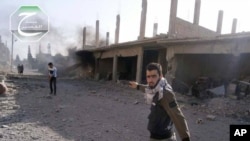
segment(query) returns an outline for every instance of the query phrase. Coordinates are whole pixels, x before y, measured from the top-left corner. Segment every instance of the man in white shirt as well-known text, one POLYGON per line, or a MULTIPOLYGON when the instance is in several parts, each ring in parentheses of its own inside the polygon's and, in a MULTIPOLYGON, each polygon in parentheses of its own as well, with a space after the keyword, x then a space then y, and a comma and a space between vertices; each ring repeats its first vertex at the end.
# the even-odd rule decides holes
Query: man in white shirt
POLYGON ((49 75, 50 89, 50 94, 52 94, 56 95, 56 83, 57 71, 56 67, 53 66, 53 63, 49 62, 51 63, 48 63, 48 71, 49 75))

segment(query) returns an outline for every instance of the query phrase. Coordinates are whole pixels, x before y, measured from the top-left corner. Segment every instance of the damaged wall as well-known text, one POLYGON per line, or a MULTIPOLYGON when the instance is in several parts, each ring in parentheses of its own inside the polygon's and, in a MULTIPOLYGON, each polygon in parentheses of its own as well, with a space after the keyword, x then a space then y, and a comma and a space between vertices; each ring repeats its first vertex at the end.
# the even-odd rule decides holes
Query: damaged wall
POLYGON ((224 79, 222 80, 236 78, 238 77, 238 69, 240 65, 240 63, 231 63, 238 59, 233 56, 234 55, 225 54, 178 54, 174 57, 176 57, 177 64, 176 68, 175 77, 185 82, 190 85, 191 84, 195 81, 198 77, 203 76, 209 77, 213 79, 224 79))
POLYGON ((119 57, 118 60, 117 72, 118 77, 116 77, 120 80, 135 80, 136 78, 136 70, 137 60, 137 56, 132 56, 134 57, 119 57))
POLYGON ((107 58, 103 59, 99 59, 97 62, 99 63, 97 63, 97 67, 96 74, 100 75, 97 77, 100 77, 95 79, 106 79, 110 80, 112 79, 112 75, 110 74, 112 74, 113 62, 113 58, 107 58))
POLYGON ((176 78, 180 79, 188 84, 192 84, 199 76, 204 76, 209 77, 213 80, 220 80, 223 82, 228 80, 239 79, 244 79, 248 77, 249 80, 250 76, 250 67, 249 65, 250 53, 245 53, 247 54, 241 54, 240 56, 236 56, 229 54, 178 54, 175 56, 178 64, 177 65, 175 74, 176 78))
POLYGON ((245 77, 250 76, 250 68, 248 64, 250 57, 250 50, 248 46, 250 45, 250 40, 245 38, 237 39, 219 41, 215 41, 199 43, 189 43, 168 47, 167 52, 167 57, 166 57, 169 62, 168 67, 171 67, 175 77, 189 84, 193 83, 199 76, 208 76, 213 79, 228 80, 237 79, 241 79, 245 77))
POLYGON ((213 40, 209 41, 199 42, 199 40, 196 42, 191 42, 187 41, 185 42, 179 43, 172 45, 164 45, 167 46, 167 57, 166 55, 167 60, 169 60, 174 57, 175 54, 232 54, 236 56, 237 56, 242 53, 250 53, 250 47, 249 49, 250 43, 250 38, 240 38, 236 39, 218 40, 213 40))
MULTIPOLYGON (((117 70, 117 74, 116 74, 118 79, 121 80, 135 80, 136 76, 136 68, 137 56, 132 56, 134 57, 118 57, 117 70)), ((96 74, 99 74, 98 79, 101 79, 112 80, 113 66, 113 58, 106 58, 102 59, 99 59, 98 62, 97 69, 98 67, 96 74)))
POLYGON ((111 76, 111 78, 117 76, 115 79, 134 80, 136 79, 137 65, 137 61, 138 55, 141 49, 141 47, 134 47, 132 48, 118 48, 111 50, 106 50, 95 52, 94 53, 95 58, 98 60, 99 64, 95 65, 97 66, 95 67, 99 69, 95 73, 99 75, 99 78, 98 79, 109 74, 113 74, 113 60, 114 56, 117 56, 118 59, 116 71, 116 75, 115 76, 111 76))

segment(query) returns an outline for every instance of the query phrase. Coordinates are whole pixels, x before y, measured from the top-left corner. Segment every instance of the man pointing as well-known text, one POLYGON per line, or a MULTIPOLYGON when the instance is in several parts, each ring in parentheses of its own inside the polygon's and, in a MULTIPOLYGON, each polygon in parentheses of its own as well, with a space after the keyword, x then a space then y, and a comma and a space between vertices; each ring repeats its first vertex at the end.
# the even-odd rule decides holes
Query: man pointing
POLYGON ((136 82, 132 81, 129 82, 131 88, 137 88, 138 90, 142 90, 145 94, 146 102, 151 105, 151 111, 148 117, 149 121, 148 122, 148 129, 150 133, 150 141, 176 141, 176 137, 173 128, 173 124, 175 125, 176 129, 180 136, 183 141, 190 141, 190 135, 186 120, 182 112, 177 103, 174 92, 172 90, 171 86, 167 82, 165 78, 163 78, 161 65, 157 63, 151 63, 147 65, 146 72, 147 85, 141 85, 136 82))

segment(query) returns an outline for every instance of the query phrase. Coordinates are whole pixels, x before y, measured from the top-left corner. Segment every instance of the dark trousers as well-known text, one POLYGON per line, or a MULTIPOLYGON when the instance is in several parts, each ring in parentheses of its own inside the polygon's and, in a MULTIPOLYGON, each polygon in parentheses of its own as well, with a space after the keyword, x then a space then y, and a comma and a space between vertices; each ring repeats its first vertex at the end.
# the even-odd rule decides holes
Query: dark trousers
POLYGON ((52 95, 53 91, 55 95, 56 93, 56 77, 51 77, 50 82, 50 91, 52 95))

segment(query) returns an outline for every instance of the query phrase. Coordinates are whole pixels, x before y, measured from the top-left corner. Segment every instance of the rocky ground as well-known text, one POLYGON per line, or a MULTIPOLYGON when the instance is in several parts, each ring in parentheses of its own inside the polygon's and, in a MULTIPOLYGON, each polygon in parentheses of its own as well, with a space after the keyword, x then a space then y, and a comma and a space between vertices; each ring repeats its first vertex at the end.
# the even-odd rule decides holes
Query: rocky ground
MULTIPOLYGON (((39 76, 12 76, 7 77, 6 84, 8 87, 8 92, 4 95, 0 95, 0 140, 5 141, 96 141, 147 141, 149 134, 146 129, 147 121, 147 116, 149 112, 149 106, 144 103, 143 94, 140 92, 129 88, 125 85, 104 81, 98 81, 78 79, 68 79, 58 78, 58 91, 56 96, 48 96, 49 90, 47 77, 39 76)), ((230 97, 221 97, 204 100, 200 100, 190 96, 176 94, 180 106, 187 119, 191 134, 192 141, 229 141, 229 124, 250 124, 249 97, 247 97, 242 100, 236 100, 230 97)))

